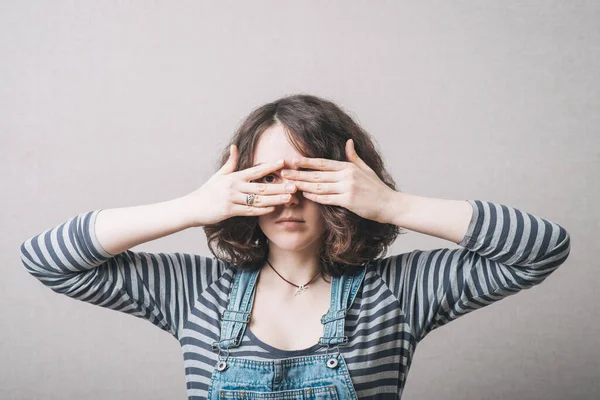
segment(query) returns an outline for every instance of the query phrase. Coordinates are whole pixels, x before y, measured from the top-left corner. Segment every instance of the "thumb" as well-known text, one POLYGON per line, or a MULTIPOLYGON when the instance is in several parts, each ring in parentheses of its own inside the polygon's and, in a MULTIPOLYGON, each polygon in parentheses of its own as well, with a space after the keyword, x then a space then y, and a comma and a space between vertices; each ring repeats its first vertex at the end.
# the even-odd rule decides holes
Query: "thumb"
POLYGON ((231 146, 230 144, 230 152, 229 157, 227 161, 221 168, 219 171, 220 174, 227 174, 231 173, 235 171, 237 166, 237 159, 238 155, 236 146, 232 144, 231 146))
POLYGON ((353 163, 362 168, 367 165, 360 159, 360 158, 356 152, 355 149, 354 145, 354 141, 350 138, 346 143, 346 156, 348 160, 349 161, 353 163))
POLYGON ((346 143, 346 155, 348 160, 358 166, 359 168, 368 173, 375 174, 372 170, 358 155, 355 149, 353 139, 349 139, 346 143))

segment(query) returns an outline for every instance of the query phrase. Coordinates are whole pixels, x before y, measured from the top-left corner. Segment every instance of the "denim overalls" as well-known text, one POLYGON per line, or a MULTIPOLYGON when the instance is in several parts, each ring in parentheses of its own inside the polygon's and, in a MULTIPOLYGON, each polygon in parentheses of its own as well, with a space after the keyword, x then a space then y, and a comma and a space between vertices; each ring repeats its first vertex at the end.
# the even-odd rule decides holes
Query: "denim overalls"
POLYGON ((260 270, 238 269, 235 274, 227 308, 221 317, 220 340, 212 344, 213 350, 218 351, 218 360, 213 372, 207 396, 208 400, 225 399, 272 399, 322 399, 358 399, 349 374, 346 363, 339 350, 339 346, 348 344, 348 337, 344 335, 344 327, 346 312, 353 303, 366 271, 366 265, 353 275, 348 274, 331 278, 331 297, 329 310, 321 319, 323 326, 323 335, 319 340, 319 345, 328 347, 325 354, 296 357, 264 361, 258 361, 234 357, 229 354, 229 349, 240 345, 249 321, 255 293, 255 284, 260 270), (329 352, 331 347, 335 347, 336 353, 329 352))

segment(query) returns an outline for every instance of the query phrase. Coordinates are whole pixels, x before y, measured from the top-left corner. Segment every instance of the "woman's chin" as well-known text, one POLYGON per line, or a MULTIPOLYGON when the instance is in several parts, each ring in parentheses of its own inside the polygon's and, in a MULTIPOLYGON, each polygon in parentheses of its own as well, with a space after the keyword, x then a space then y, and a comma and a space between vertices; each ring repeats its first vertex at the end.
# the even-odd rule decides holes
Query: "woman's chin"
POLYGON ((304 238, 299 236, 291 237, 293 235, 287 235, 290 236, 285 238, 279 237, 269 240, 269 244, 272 244, 283 250, 292 251, 300 251, 311 245, 314 241, 314 239, 305 237, 304 238))

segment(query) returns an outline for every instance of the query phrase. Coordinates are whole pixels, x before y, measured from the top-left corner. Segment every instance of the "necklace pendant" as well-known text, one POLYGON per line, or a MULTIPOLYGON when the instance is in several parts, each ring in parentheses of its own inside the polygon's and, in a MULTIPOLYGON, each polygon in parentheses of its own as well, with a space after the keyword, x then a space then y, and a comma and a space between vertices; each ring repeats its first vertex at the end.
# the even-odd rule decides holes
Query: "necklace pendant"
POLYGON ((308 286, 304 285, 299 285, 294 295, 295 296, 299 295, 300 294, 308 288, 308 286))

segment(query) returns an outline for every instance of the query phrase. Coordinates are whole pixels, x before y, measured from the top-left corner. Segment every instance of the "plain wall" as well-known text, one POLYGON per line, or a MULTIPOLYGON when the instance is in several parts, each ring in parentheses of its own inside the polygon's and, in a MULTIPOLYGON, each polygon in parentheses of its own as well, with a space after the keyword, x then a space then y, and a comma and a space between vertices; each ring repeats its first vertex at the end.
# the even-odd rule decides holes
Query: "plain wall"
MULTIPOLYGON (((2 181, 0 311, 0 399, 185 399, 186 389, 182 355, 177 340, 144 320, 57 295, 28 274, 19 259, 19 243, 84 211, 153 203, 185 195, 200 186, 214 173, 218 155, 244 117, 257 106, 291 93, 311 93, 337 102, 374 137, 401 192, 448 199, 479 199, 509 205, 561 224, 571 234, 571 256, 544 283, 465 316, 433 332, 418 346, 404 393, 404 399, 600 399, 599 240, 600 114, 600 5, 592 1, 461 1, 409 2, 380 1, 228 2, 188 1, 6 1, 0 1, 0 173, 2 181)), ((132 248, 141 251, 184 251, 210 255, 203 230, 191 229, 132 248)), ((458 245, 413 232, 400 236, 387 254, 458 245)))

